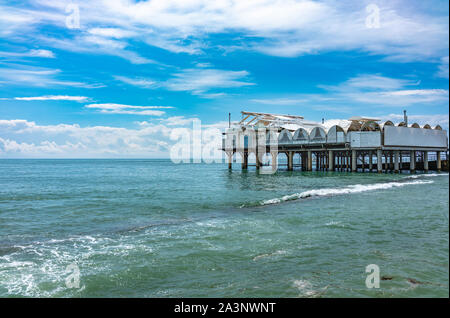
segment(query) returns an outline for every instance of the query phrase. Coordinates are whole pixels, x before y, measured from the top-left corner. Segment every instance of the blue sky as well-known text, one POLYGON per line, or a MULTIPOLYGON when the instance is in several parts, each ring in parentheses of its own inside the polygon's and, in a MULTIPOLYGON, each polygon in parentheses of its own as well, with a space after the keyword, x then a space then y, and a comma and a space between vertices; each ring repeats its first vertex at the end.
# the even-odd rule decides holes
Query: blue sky
POLYGON ((449 50, 448 39, 449 20, 448 1, 230 1, 174 0, 142 1, 111 0, 105 1, 0 1, 0 158, 36 157, 167 157, 173 141, 169 138, 172 130, 191 126, 191 120, 198 117, 206 127, 225 128, 229 111, 235 120, 239 119, 241 110, 303 115, 308 120, 347 118, 359 115, 400 120, 405 108, 413 121, 448 127, 449 50))

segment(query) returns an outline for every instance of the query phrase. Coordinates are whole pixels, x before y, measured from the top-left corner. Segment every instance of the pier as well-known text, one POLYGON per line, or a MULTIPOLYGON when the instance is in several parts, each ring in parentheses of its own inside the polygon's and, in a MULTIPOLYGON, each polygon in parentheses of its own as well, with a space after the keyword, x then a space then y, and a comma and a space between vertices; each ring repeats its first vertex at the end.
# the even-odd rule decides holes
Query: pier
POLYGON ((284 165, 289 170, 296 168, 307 171, 389 172, 398 173, 406 169, 413 174, 416 170, 425 171, 448 171, 448 141, 447 132, 439 125, 432 127, 427 124, 421 126, 416 123, 409 124, 405 111, 403 121, 396 124, 390 120, 382 122, 377 118, 357 117, 352 117, 348 119, 324 121, 320 123, 306 120, 301 116, 283 115, 241 111, 242 118, 239 122, 229 123, 229 127, 223 134, 221 150, 225 152, 227 156, 228 167, 232 169, 233 159, 237 154, 240 158, 242 169, 248 169, 250 156, 254 157, 256 170, 260 170, 263 165, 270 165, 275 172, 281 164, 277 155, 284 154, 286 159, 284 165))

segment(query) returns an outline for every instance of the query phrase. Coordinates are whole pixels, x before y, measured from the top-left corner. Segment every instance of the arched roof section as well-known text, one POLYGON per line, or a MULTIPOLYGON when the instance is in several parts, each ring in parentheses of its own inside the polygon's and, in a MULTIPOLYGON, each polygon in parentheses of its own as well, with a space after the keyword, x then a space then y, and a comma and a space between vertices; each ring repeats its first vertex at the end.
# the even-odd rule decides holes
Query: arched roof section
POLYGON ((405 122, 401 122, 396 126, 401 127, 406 127, 406 123, 405 122))
POLYGON ((441 126, 440 125, 436 125, 434 129, 437 130, 443 130, 441 126))
POLYGON ((333 126, 326 129, 326 133, 327 135, 331 133, 340 132, 344 132, 345 134, 345 132, 344 128, 338 125, 333 125, 333 126))
POLYGON ((395 126, 393 122, 389 120, 387 120, 387 121, 381 124, 380 125, 381 130, 384 131, 384 128, 387 126, 395 126))
POLYGON ((286 129, 282 129, 278 137, 278 143, 281 144, 288 144, 292 143, 292 135, 290 131, 286 129))
POLYGON ((321 127, 315 127, 311 130, 310 137, 310 142, 313 143, 322 143, 326 142, 326 137, 327 135, 325 130, 321 127))
POLYGON ((365 121, 361 127, 361 131, 381 131, 380 126, 377 122, 373 121, 365 121))
POLYGON ((303 127, 296 130, 293 136, 293 143, 301 143, 299 144, 309 143, 309 139, 310 137, 309 132, 303 127))
POLYGON ((420 128, 420 125, 418 123, 414 123, 409 127, 414 128, 420 128))
POLYGON ((346 134, 344 128, 338 125, 333 125, 332 127, 328 128, 326 132, 327 140, 328 143, 344 143, 346 134))
POLYGON ((428 124, 426 124, 421 128, 426 129, 432 129, 432 127, 428 124))

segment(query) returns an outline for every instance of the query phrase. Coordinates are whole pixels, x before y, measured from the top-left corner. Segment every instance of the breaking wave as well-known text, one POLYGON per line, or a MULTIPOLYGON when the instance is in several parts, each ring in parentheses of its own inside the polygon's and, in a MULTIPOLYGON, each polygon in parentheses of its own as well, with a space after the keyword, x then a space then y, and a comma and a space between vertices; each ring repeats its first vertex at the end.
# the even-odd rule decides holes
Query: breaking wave
POLYGON ((414 181, 398 182, 393 182, 372 184, 364 185, 361 184, 351 185, 339 188, 333 188, 315 189, 283 196, 283 197, 266 200, 260 202, 260 205, 267 205, 276 204, 288 201, 309 198, 314 197, 331 196, 347 194, 360 193, 364 192, 371 191, 401 187, 409 185, 429 184, 434 182, 430 180, 412 180, 414 181))
POLYGON ((443 176, 447 176, 448 178, 449 174, 447 173, 430 173, 428 174, 423 174, 413 175, 405 177, 407 179, 416 179, 424 177, 432 177, 443 176))

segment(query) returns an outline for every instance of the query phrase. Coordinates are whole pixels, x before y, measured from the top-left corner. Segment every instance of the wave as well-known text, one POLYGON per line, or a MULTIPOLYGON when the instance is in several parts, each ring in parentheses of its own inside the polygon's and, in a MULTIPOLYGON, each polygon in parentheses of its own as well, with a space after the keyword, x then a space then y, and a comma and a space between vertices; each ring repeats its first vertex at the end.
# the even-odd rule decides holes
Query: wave
POLYGON ((430 173, 426 174, 422 174, 407 176, 403 178, 410 179, 416 179, 424 177, 430 177, 447 176, 448 178, 449 174, 447 173, 430 173))
POLYGON ((258 255, 253 258, 253 261, 256 261, 262 258, 271 257, 273 256, 286 254, 287 252, 283 250, 277 250, 276 252, 270 253, 258 255))
POLYGON ((378 190, 394 188, 395 187, 401 187, 409 185, 429 184, 434 182, 430 180, 413 180, 415 181, 381 183, 364 185, 361 184, 351 185, 345 187, 337 188, 333 188, 315 189, 289 195, 278 198, 271 199, 260 202, 260 205, 267 205, 276 204, 288 201, 309 198, 314 197, 331 196, 347 194, 359 193, 378 190))

